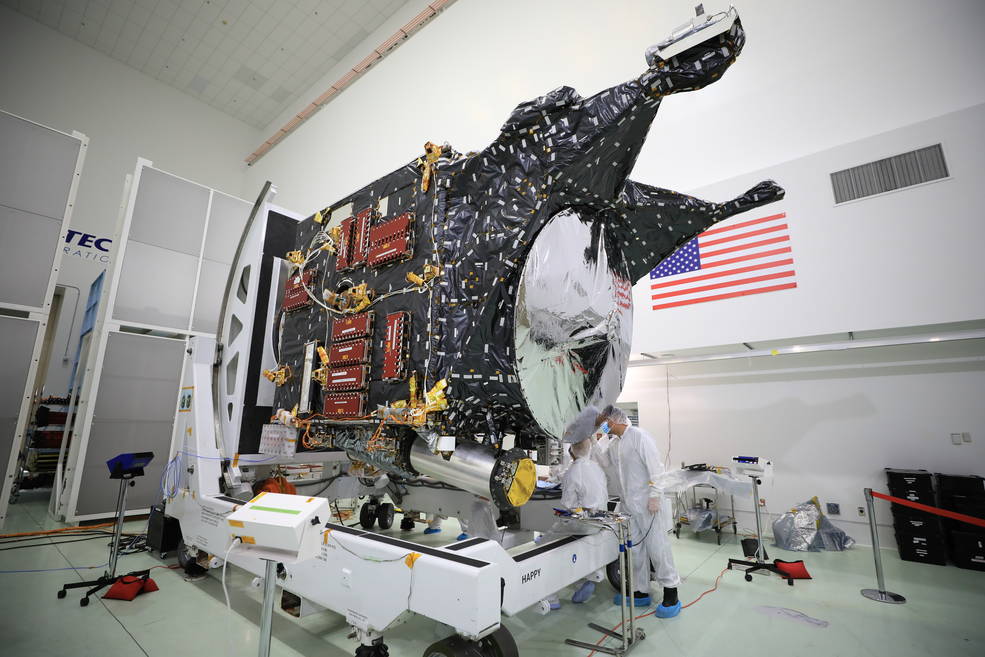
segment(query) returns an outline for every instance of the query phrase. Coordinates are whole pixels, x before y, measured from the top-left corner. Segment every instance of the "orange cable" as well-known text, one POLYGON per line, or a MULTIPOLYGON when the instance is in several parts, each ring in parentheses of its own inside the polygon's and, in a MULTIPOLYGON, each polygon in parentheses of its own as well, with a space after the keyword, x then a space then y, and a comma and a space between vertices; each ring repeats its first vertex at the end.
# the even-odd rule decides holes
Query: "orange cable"
POLYGON ((82 531, 114 526, 115 522, 109 522, 91 525, 67 527, 49 530, 44 530, 40 531, 5 534, 0 535, 0 539, 26 536, 45 535, 75 531, 82 531))
MULTIPOLYGON (((707 594, 717 590, 721 580, 728 568, 726 566, 721 572, 716 579, 713 587, 703 592, 694 600, 682 606, 683 610, 695 604, 703 598, 707 594)), ((656 613, 653 610, 633 618, 634 621, 656 613)), ((604 635, 596 642, 595 646, 600 646, 605 639, 609 638, 609 635, 604 635)), ((622 626, 623 622, 621 622, 612 627, 610 631, 615 632, 622 626)), ((594 650, 589 653, 587 657, 591 657, 597 652, 594 650)))

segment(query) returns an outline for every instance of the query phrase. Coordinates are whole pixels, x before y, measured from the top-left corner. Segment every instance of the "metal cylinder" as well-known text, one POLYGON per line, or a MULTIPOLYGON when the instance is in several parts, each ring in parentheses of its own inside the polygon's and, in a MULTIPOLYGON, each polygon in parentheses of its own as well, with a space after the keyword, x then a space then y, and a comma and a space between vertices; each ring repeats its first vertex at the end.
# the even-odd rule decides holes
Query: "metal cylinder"
POLYGON ((536 485, 536 471, 533 462, 520 450, 511 450, 499 453, 491 447, 467 440, 459 441, 455 449, 447 459, 440 453, 433 453, 424 439, 416 438, 412 444, 409 456, 410 465, 419 474, 427 476, 469 492, 490 499, 501 508, 517 507, 527 502, 536 485))
POLYGON ((860 592, 865 597, 872 600, 892 604, 903 604, 907 601, 904 596, 886 590, 881 558, 881 553, 875 515, 874 499, 870 488, 865 488, 864 492, 868 514, 877 580, 877 589, 864 589, 860 592))
POLYGON ((133 479, 121 478, 117 504, 117 516, 111 548, 111 552, 109 564, 109 573, 110 577, 115 577, 123 525, 125 516, 127 486, 133 479))
POLYGON ((259 657, 269 657, 271 643, 272 621, 275 600, 277 569, 277 562, 270 560, 264 560, 265 566, 265 571, 263 583, 263 599, 261 612, 260 631, 258 653, 259 657))
POLYGON ((882 565, 880 547, 875 515, 874 501, 872 495, 872 490, 867 487, 864 491, 871 534, 872 543, 877 580, 878 590, 882 592, 886 590, 882 565))
POLYGON ((751 476, 752 481, 754 504, 757 538, 756 562, 765 563, 765 549, 763 545, 760 496, 759 497, 758 486, 761 480, 756 476, 751 476))

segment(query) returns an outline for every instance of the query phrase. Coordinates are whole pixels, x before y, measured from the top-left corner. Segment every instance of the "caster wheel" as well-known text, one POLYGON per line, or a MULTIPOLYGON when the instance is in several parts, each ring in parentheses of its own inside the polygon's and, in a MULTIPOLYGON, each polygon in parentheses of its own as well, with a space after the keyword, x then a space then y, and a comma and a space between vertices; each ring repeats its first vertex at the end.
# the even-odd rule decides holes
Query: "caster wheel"
POLYGON ((59 590, 57 593, 57 598, 60 599, 64 599, 68 593, 64 590, 59 590))
POLYGON ((793 586, 794 584, 793 580, 791 579, 787 579, 787 583, 789 586, 793 586))
POLYGON ((372 529, 376 521, 376 507, 368 501, 362 505, 360 512, 360 524, 362 528, 367 530, 372 529))
POLYGON ((159 554, 159 558, 162 560, 166 559, 168 554, 167 552, 160 552, 159 554))
POLYGON ((414 529, 415 523, 413 519, 404 515, 400 523, 400 529, 404 531, 409 531, 414 529))
POLYGON ((79 602, 80 606, 84 607, 88 606, 89 602, 89 600, 87 597, 83 597, 79 602))
POLYGON ((753 580, 752 575, 748 574, 746 574, 745 577, 745 581, 750 582, 753 580))
POLYGON ((393 504, 389 503, 383 503, 378 506, 375 513, 377 522, 380 529, 387 530, 391 528, 393 524, 395 512, 393 504))

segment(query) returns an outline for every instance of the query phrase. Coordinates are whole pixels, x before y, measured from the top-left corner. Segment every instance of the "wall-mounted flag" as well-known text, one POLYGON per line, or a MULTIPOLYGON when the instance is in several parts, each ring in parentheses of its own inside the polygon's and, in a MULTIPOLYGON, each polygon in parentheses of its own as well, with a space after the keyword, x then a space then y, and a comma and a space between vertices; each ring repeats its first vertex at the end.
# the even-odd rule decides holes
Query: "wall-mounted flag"
POLYGON ((732 223, 727 221, 702 233, 684 244, 650 273, 652 308, 656 310, 794 288, 796 287, 794 264, 785 212, 760 218, 732 223))

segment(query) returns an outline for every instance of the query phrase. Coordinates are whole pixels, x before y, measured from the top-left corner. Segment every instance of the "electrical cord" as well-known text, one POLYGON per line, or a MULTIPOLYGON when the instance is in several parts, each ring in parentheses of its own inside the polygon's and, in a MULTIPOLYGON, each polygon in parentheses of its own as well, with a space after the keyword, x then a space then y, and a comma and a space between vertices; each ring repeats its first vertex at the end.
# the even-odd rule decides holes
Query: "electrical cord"
POLYGON ((58 545, 72 543, 88 541, 106 538, 102 536, 89 536, 87 537, 70 540, 59 541, 55 542, 53 541, 45 543, 38 543, 26 545, 20 545, 12 547, 8 547, 0 548, 0 551, 12 550, 48 546, 56 546, 58 545))
POLYGON ((234 547, 243 541, 240 536, 235 536, 228 547, 224 558, 221 579, 222 588, 227 608, 226 624, 227 646, 228 654, 232 656, 233 652, 231 624, 232 614, 230 599, 226 582, 226 572, 230 555, 234 547))
MULTIPOLYGON (((226 461, 231 460, 226 457, 213 457, 195 454, 196 453, 181 450, 177 453, 205 460, 226 461)), ((241 458, 237 460, 241 463, 265 463, 280 458, 280 455, 274 455, 264 459, 245 459, 241 458)))
POLYGON ((172 459, 168 461, 162 473, 161 480, 161 491, 162 499, 170 500, 177 496, 180 489, 180 474, 181 470, 180 463, 181 453, 177 453, 172 459))
MULTIPOLYGON (((685 609, 699 602, 704 596, 717 590, 723 575, 729 570, 727 566, 718 575, 712 588, 703 592, 695 599, 680 608, 685 609)), ((635 621, 655 614, 656 609, 635 617, 632 619, 635 621)), ((605 634, 596 641, 596 646, 600 646, 610 636, 605 634)), ((623 625, 622 621, 611 628, 611 632, 615 632, 623 625)), ((592 657, 598 650, 592 650, 586 657, 592 657)))
MULTIPOLYGON (((28 537, 9 539, 4 539, 0 540, 0 546, 18 543, 43 541, 60 537, 57 535, 52 536, 42 536, 28 537)), ((71 538, 79 536, 103 536, 112 537, 113 532, 97 531, 90 532, 75 532, 64 536, 64 538, 71 538)), ((40 543, 33 543, 36 545, 40 543)))
POLYGON ((26 532, 4 534, 0 535, 0 539, 27 536, 39 536, 64 533, 64 532, 83 531, 91 530, 106 527, 111 527, 115 526, 115 522, 107 522, 90 525, 84 525, 59 528, 55 529, 26 532))
POLYGON ((330 538, 342 549, 353 556, 362 560, 377 563, 390 563, 399 562, 407 559, 414 552, 409 552, 401 556, 391 559, 379 559, 372 557, 367 557, 356 553, 344 545, 332 534, 332 530, 326 530, 330 538))
POLYGON ((70 571, 91 570, 104 568, 109 565, 108 562, 103 564, 91 566, 78 566, 57 568, 43 569, 13 570, 0 570, 0 574, 33 573, 51 572, 70 571))

